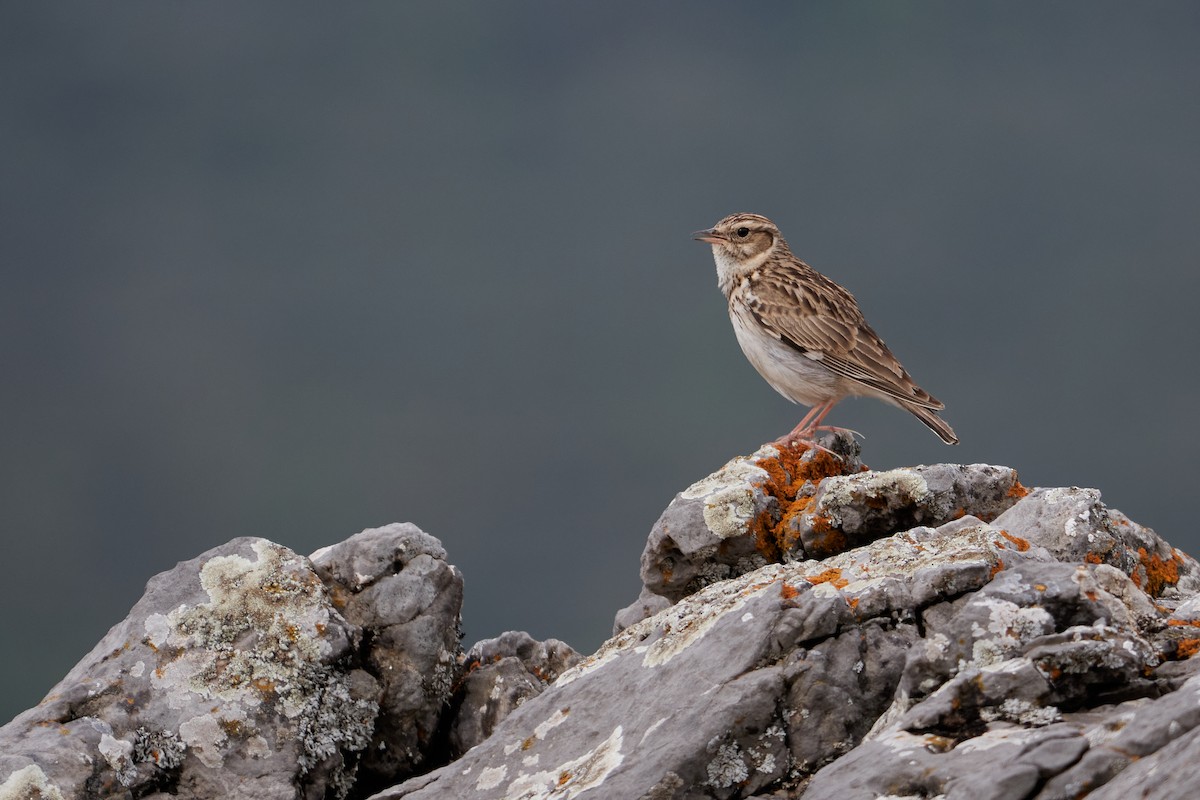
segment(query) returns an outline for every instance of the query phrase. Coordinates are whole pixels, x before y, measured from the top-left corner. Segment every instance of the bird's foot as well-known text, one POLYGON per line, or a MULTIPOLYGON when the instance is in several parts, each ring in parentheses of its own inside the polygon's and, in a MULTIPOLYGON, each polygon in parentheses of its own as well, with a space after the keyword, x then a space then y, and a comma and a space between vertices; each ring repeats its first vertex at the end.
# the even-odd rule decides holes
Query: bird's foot
POLYGON ((787 447, 795 447, 801 445, 809 449, 815 449, 840 459, 843 457, 834 451, 814 440, 815 429, 800 431, 793 431, 775 440, 775 443, 787 447))

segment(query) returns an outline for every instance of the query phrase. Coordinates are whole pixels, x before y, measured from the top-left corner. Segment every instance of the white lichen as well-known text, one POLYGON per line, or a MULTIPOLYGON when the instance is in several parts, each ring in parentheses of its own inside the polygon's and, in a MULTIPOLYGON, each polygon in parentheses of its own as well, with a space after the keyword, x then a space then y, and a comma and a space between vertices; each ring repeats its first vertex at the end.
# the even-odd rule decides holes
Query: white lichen
POLYGON ((134 743, 123 739, 118 739, 107 733, 103 733, 97 746, 99 754, 114 772, 118 781, 125 786, 131 786, 136 775, 136 768, 134 762, 134 743))
POLYGON ((726 464, 722 469, 691 485, 679 494, 683 499, 704 501, 703 517, 708 530, 721 539, 743 535, 758 512, 758 505, 763 497, 760 487, 769 477, 768 473, 756 464, 754 458, 779 454, 774 449, 762 448, 753 456, 737 458, 726 464))
POLYGON ((624 760, 621 750, 623 743, 623 727, 617 726, 607 738, 593 749, 574 759, 569 760, 551 769, 519 775, 508 785, 504 796, 505 800, 568 800, 599 786, 624 760))
POLYGON ((37 764, 30 764, 20 769, 13 771, 4 782, 0 784, 0 800, 28 800, 33 797, 42 800, 65 800, 63 793, 57 786, 50 781, 42 769, 37 764))
POLYGON ((1027 726, 1039 727, 1052 724, 1061 721, 1062 717, 1061 713, 1055 706, 1037 706, 1030 702, 1019 698, 1008 698, 999 706, 985 707, 980 710, 980 716, 984 721, 989 722, 1004 720, 1027 726))
POLYGON ((487 767, 481 770, 480 774, 476 782, 476 790, 481 791, 494 788, 502 782, 506 776, 508 767, 503 764, 497 767, 487 767))
POLYGON ((1021 646, 1037 637, 1054 630, 1054 619, 1043 607, 1023 607, 1009 601, 995 598, 981 598, 977 602, 987 609, 988 615, 985 627, 976 622, 972 622, 972 635, 977 638, 972 647, 972 661, 979 666, 987 666, 1005 660, 1021 646))

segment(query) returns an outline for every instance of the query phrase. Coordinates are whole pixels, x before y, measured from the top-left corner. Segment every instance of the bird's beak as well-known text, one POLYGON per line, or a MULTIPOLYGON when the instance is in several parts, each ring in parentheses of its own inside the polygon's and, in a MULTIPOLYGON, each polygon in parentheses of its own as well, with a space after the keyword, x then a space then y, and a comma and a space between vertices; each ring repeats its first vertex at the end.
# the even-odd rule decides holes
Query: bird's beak
POLYGON ((701 241, 712 244, 718 244, 724 242, 725 238, 716 233, 712 228, 698 231, 693 234, 694 240, 701 241))

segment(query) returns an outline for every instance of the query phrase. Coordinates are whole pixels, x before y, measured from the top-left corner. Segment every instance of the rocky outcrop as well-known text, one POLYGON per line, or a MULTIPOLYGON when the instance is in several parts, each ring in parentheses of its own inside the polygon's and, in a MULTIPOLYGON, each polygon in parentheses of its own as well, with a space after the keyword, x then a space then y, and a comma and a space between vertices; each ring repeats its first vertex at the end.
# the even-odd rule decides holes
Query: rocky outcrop
POLYGON ((438 542, 409 524, 370 530, 306 559, 263 540, 237 540, 154 579, 131 614, 39 705, 0 730, 0 797, 247 797, 506 798, 975 798, 1182 797, 1195 793, 1200 743, 1200 565, 1152 532, 1104 505, 1095 489, 1026 489, 1012 469, 983 465, 934 465, 875 472, 863 468, 852 440, 835 436, 825 451, 769 446, 731 463, 678 495, 653 528, 642 557, 642 597, 618 614, 615 636, 585 659, 562 643, 512 632, 460 652, 457 629, 462 583, 438 542))
POLYGON ((362 533, 309 559, 262 539, 236 539, 154 578, 136 607, 36 706, 0 730, 0 797, 138 797, 158 793, 203 798, 342 797, 363 771, 377 771, 379 762, 400 763, 410 774, 422 763, 425 741, 432 737, 456 667, 462 580, 437 541, 411 525, 393 525, 362 533))

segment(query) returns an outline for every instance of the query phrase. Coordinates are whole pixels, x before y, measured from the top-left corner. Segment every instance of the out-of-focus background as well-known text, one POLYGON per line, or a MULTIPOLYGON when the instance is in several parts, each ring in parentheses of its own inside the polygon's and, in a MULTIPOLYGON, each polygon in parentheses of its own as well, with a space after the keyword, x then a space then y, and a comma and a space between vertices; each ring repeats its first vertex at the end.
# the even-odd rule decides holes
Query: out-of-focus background
POLYGON ((920 382, 942 400, 963 444, 949 449, 907 413, 873 401, 846 401, 829 420, 866 433, 864 460, 878 468, 945 460, 1013 465, 1027 485, 1085 485, 1183 549, 1200 550, 1195 515, 1200 270, 1200 7, 1166 3, 639 3, 482 2, 328 5, 152 2, 6 4, 0 12, 0 639, 0 723, 36 701, 136 602, 149 576, 239 535, 263 536, 305 553, 388 521, 410 520, 441 539, 466 578, 465 643, 517 628, 591 652, 608 634, 614 612, 637 595, 638 556, 649 528, 677 490, 791 427, 805 411, 779 398, 743 359, 731 332, 708 248, 689 235, 734 210, 766 213, 780 224, 796 253, 853 291, 873 324, 920 382))

